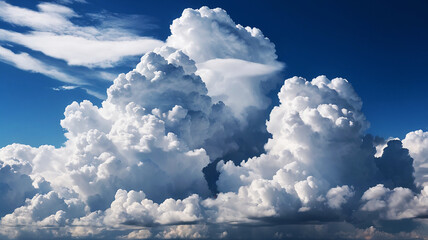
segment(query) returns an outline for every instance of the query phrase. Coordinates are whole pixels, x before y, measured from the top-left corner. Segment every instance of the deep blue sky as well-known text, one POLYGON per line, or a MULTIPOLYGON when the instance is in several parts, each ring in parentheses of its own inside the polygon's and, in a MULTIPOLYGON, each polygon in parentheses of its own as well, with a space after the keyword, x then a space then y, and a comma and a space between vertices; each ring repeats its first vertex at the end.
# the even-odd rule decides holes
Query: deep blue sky
MULTIPOLYGON (((104 10, 117 13, 145 15, 149 22, 157 26, 146 29, 138 27, 140 35, 151 36, 164 41, 169 34, 169 26, 174 19, 180 16, 183 9, 189 7, 198 8, 204 5, 224 8, 236 23, 246 26, 258 27, 276 46, 278 59, 286 64, 284 79, 297 75, 310 79, 319 75, 325 75, 330 78, 341 77, 348 79, 363 100, 363 110, 371 124, 370 133, 384 137, 404 137, 407 132, 419 129, 428 130, 428 1, 257 1, 148 1, 126 0, 109 1, 101 0, 88 0, 89 4, 74 4, 69 6, 79 13, 98 13, 104 10)), ((59 92, 50 89, 64 84, 41 75, 20 70, 10 65, 0 62, 0 80, 2 84, 0 91, 0 147, 16 142, 37 146, 43 144, 61 145, 65 139, 59 122, 63 117, 64 108, 73 101, 88 99, 99 106, 100 100, 88 95, 82 90, 63 91, 59 92)), ((6 1, 13 5, 35 9, 37 2, 28 0, 24 1, 6 1)), ((115 71, 125 71, 132 69, 139 59, 135 57, 115 71)), ((0 28, 11 29, 11 24, 0 22, 0 28)))

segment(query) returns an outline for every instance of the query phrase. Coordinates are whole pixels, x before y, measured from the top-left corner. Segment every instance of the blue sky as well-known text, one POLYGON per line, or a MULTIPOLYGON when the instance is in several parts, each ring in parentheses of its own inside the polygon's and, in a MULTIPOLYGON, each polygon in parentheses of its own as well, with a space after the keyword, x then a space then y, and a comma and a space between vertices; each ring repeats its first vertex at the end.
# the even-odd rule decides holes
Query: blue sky
MULTIPOLYGON (((86 14, 110 13, 119 16, 137 16, 124 23, 137 35, 163 40, 169 35, 169 26, 174 18, 178 17, 184 8, 206 5, 210 7, 221 7, 234 17, 235 22, 245 25, 258 27, 276 46, 278 59, 286 64, 283 79, 296 75, 305 77, 309 79, 323 74, 330 78, 343 77, 351 82, 363 101, 364 111, 371 124, 369 133, 386 137, 396 137, 403 138, 408 131, 419 129, 428 130, 428 97, 426 93, 428 82, 426 71, 428 64, 428 32, 426 28, 428 21, 426 13, 428 7, 426 1, 360 1, 356 2, 342 1, 249 1, 242 2, 232 1, 168 1, 169 8, 165 8, 165 3, 148 1, 128 1, 89 1, 85 4, 76 2, 69 5, 81 17, 70 20, 75 24, 88 26, 95 20, 88 18, 86 14)), ((37 146, 43 144, 61 145, 65 138, 58 121, 63 118, 64 108, 73 101, 88 99, 96 104, 100 104, 100 100, 80 89, 64 91, 55 91, 51 89, 65 84, 40 74, 21 70, 3 62, 0 65, 0 76, 3 86, 0 91, 0 146, 18 142, 37 146)), ((131 69, 140 58, 136 56, 127 57, 114 66, 105 69, 68 66, 65 61, 44 55, 38 51, 2 40, 1 44, 16 53, 26 52, 35 58, 59 68, 73 75, 106 71, 114 75, 131 69)), ((97 76, 78 76, 92 84, 91 88, 101 93, 109 86, 109 82, 95 77, 97 76)), ((28 28, 1 21, 0 28, 21 32, 28 32, 28 28)), ((35 10, 37 2, 31 1, 6 1, 10 4, 35 10)))
POLYGON ((426 239, 428 228, 428 106, 426 67, 428 63, 428 3, 424 1, 139 1, 66 0, 37 1, 0 0, 0 128, 0 239, 284 239, 426 239))

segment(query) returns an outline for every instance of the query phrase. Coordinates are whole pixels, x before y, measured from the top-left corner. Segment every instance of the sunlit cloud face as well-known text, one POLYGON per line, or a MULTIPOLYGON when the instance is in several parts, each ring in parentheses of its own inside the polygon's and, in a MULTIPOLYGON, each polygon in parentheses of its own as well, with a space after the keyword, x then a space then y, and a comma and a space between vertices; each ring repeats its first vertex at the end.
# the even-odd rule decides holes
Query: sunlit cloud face
MULTIPOLYGON (((99 107, 87 100, 72 103, 65 108, 64 117, 60 122, 67 139, 61 147, 46 145, 35 147, 14 143, 0 149, 0 236, 7 239, 115 238, 120 239, 234 239, 238 238, 379 239, 421 238, 426 235, 424 216, 428 215, 428 187, 426 179, 428 136, 424 131, 411 132, 403 139, 386 140, 365 134, 369 124, 362 110, 362 101, 348 80, 339 77, 330 79, 322 75, 311 80, 295 76, 283 81, 278 95, 279 103, 270 110, 272 104, 267 96, 269 90, 261 85, 275 85, 284 65, 278 61, 273 43, 256 28, 244 27, 235 23, 225 11, 219 8, 186 9, 171 25, 171 34, 165 42, 135 36, 127 32, 128 36, 115 38, 124 33, 109 29, 77 26, 69 20, 79 16, 72 9, 58 4, 38 4, 39 11, 24 9, 0 1, 3 7, 0 14, 4 21, 31 28, 31 32, 24 34, 3 29, 0 34, 4 41, 22 45, 73 65, 107 67, 127 55, 144 54, 133 70, 117 76, 106 92, 106 98, 99 107), (121 50, 107 55, 82 56, 82 52, 117 48, 121 50), (207 166, 214 166, 219 177, 212 180, 207 175, 207 166), (388 231, 388 225, 403 224, 406 231, 388 231), (81 41, 85 42, 85 48, 73 49, 81 41), (33 21, 19 16, 34 16, 33 21), (58 52, 55 48, 66 48, 65 52, 58 52), (41 44, 44 40, 53 42, 48 45, 41 44), (256 149, 257 155, 248 151, 256 149)), ((2 60, 24 70, 37 72, 68 83, 81 84, 61 79, 65 76, 25 53, 16 53, 2 47, 0 52, 2 60)), ((52 90, 57 91, 73 90, 75 85, 65 85, 52 90)))

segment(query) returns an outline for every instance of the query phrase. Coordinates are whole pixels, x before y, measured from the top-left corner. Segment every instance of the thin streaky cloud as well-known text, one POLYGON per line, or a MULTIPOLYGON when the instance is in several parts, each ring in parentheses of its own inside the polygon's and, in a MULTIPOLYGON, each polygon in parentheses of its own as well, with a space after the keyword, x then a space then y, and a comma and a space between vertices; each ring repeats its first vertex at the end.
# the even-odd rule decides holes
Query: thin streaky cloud
POLYGON ((82 18, 75 11, 68 7, 62 5, 50 3, 41 3, 37 5, 39 11, 32 10, 11 5, 5 2, 0 1, 0 18, 5 22, 20 26, 27 27, 33 30, 29 33, 20 33, 8 30, 1 30, 0 35, 0 40, 21 45, 36 51, 39 51, 48 56, 66 61, 70 65, 107 68, 112 67, 125 57, 141 55, 159 46, 163 45, 163 41, 158 40, 148 37, 143 37, 136 35, 130 30, 126 30, 125 26, 129 25, 129 19, 121 20, 117 18, 110 17, 110 21, 104 18, 103 22, 114 22, 111 24, 101 24, 97 27, 91 26, 80 26, 73 23, 70 19, 75 18, 82 18))
POLYGON ((42 74, 51 78, 67 83, 77 84, 81 85, 86 83, 85 82, 77 78, 64 73, 57 69, 51 66, 49 66, 26 53, 16 53, 6 48, 0 46, 0 61, 11 65, 22 70, 38 73, 42 74))
POLYGON ((15 25, 27 27, 38 30, 44 30, 53 31, 58 30, 72 26, 72 23, 67 19, 78 15, 73 11, 73 10, 67 7, 61 5, 49 3, 40 3, 38 6, 39 11, 32 10, 11 5, 3 1, 0 1, 0 18, 4 21, 15 25))
POLYGON ((65 86, 56 87, 52 88, 52 90, 57 91, 59 91, 72 90, 77 88, 77 86, 63 85, 65 86))
POLYGON ((80 36, 70 35, 60 35, 44 32, 33 32, 29 34, 25 34, 4 30, 0 30, 0 40, 22 45, 36 51, 39 51, 48 56, 66 61, 69 65, 106 68, 112 67, 124 57, 129 56, 140 55, 157 47, 163 44, 161 41, 143 37, 138 39, 114 41, 110 40, 102 41, 94 39, 88 39, 80 36))
POLYGON ((58 0, 58 3, 65 4, 79 3, 83 4, 87 4, 88 2, 85 0, 58 0))
POLYGON ((99 99, 102 100, 106 99, 106 95, 104 94, 102 94, 96 91, 86 88, 81 88, 86 91, 86 93, 99 99))
MULTIPOLYGON (((117 76, 99 68, 112 68, 124 64, 124 58, 132 56, 139 56, 164 44, 163 41, 137 35, 131 27, 136 20, 144 19, 144 16, 134 15, 127 16, 108 12, 103 10, 99 13, 88 13, 78 14, 71 8, 62 4, 70 4, 74 2, 85 3, 85 1, 61 1, 57 3, 39 3, 36 10, 15 6, 4 1, 0 1, 0 21, 11 24, 12 28, 8 30, 0 28, 0 42, 3 46, 8 45, 12 47, 22 46, 28 49, 27 53, 15 53, 6 48, 2 47, 1 52, 1 61, 14 66, 22 70, 40 73, 57 80, 82 86, 90 84, 96 87, 98 80, 112 80, 117 76), (95 26, 86 26, 76 25, 71 21, 75 19, 86 19, 95 22, 95 26), (45 61, 45 57, 39 58, 37 53, 33 55, 31 51, 40 52, 50 58, 49 65, 45 61), (70 74, 76 71, 75 67, 79 67, 80 80, 70 74), (31 31, 15 31, 16 26, 27 28, 31 31)), ((95 90, 90 90, 86 88, 82 88, 89 94, 101 99, 106 97, 95 90)), ((147 22, 147 28, 152 28, 156 25, 147 22)))

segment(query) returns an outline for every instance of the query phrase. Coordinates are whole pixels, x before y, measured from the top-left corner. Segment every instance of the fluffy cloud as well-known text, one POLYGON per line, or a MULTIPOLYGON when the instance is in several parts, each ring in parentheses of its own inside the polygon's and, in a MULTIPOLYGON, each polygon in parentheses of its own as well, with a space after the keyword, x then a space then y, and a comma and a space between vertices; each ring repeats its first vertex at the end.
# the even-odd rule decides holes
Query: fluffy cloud
MULTIPOLYGON (((362 102, 346 79, 321 76, 309 81, 298 76, 285 80, 278 95, 280 104, 273 108, 265 125, 270 138, 253 140, 264 129, 260 121, 268 105, 262 83, 273 82, 282 65, 276 61, 274 45, 257 29, 236 25, 224 10, 203 8, 197 10, 187 9, 171 26, 171 34, 165 45, 145 54, 134 70, 117 77, 107 91, 107 99, 98 107, 89 101, 75 102, 66 107, 61 125, 65 130, 66 142, 59 148, 47 145, 36 148, 16 143, 0 149, 1 234, 9 238, 51 238, 106 237, 124 239, 169 238, 233 238, 253 235, 280 238, 311 237, 370 238, 419 237, 411 230, 400 235, 391 234, 370 226, 381 221, 395 221, 426 216, 428 212, 428 189, 426 181, 426 133, 419 131, 409 133, 403 141, 392 139, 387 141, 365 134, 368 124, 362 111, 362 102), (220 175, 216 184, 218 192, 215 196, 209 190, 203 171, 208 166, 214 166, 220 175), (259 145, 264 144, 263 153, 241 158, 239 164, 234 164, 244 152, 259 145), (241 229, 260 225, 265 226, 248 233, 241 229), (363 228, 354 227, 360 224, 371 224, 363 228)), ((56 8, 54 4, 41 4, 38 12, 28 12, 42 19, 54 16, 56 21, 43 28, 58 29, 76 14, 67 7, 56 8)), ((31 26, 27 20, 3 14, 3 18, 22 26, 31 26)), ((4 7, 13 7, 3 2, 4 7)))
POLYGON ((381 184, 380 184, 367 190, 361 198, 365 202, 361 209, 364 211, 379 213, 379 217, 385 219, 393 219, 391 220, 414 218, 424 216, 428 213, 428 188, 424 187, 420 194, 416 194, 409 189, 400 187, 392 189, 386 188, 381 184))
POLYGON ((127 239, 147 239, 151 237, 152 235, 150 231, 146 229, 141 229, 143 230, 138 230, 130 232, 128 235, 122 237, 122 238, 127 239))
POLYGON ((354 192, 346 185, 341 187, 332 188, 328 191, 326 195, 328 206, 331 208, 341 208, 341 205, 347 202, 347 198, 348 199, 354 195, 354 192))
POLYGON ((105 211, 105 215, 104 222, 110 225, 116 225, 124 223, 129 223, 149 226, 155 224, 191 223, 203 219, 199 204, 199 197, 195 194, 188 197, 182 200, 167 199, 160 204, 158 204, 146 198, 145 194, 141 191, 137 192, 133 191, 127 192, 124 190, 119 189, 115 196, 115 200, 111 203, 111 207, 105 211))
POLYGON ((203 7, 199 9, 185 9, 181 17, 174 20, 171 26, 171 34, 166 41, 168 46, 181 50, 197 63, 198 68, 197 72, 203 79, 208 89, 210 96, 216 101, 222 101, 233 109, 233 113, 240 119, 245 122, 244 118, 248 117, 245 110, 249 107, 260 109, 268 108, 269 101, 260 85, 275 80, 274 76, 284 66, 276 60, 275 47, 258 28, 244 27, 235 23, 224 10, 219 8, 213 9, 203 7))
POLYGON ((205 7, 198 9, 185 9, 181 17, 174 20, 171 26, 171 35, 167 40, 168 45, 181 50, 197 62, 204 62, 211 59, 220 58, 222 59, 235 58, 253 62, 265 63, 266 62, 274 62, 276 58, 274 44, 264 37, 261 31, 256 28, 244 27, 238 24, 235 24, 228 14, 221 8, 211 9, 205 7))
POLYGON ((301 78, 293 78, 286 80, 279 94, 280 105, 272 110, 267 127, 272 136, 265 146, 266 154, 244 161, 238 167, 230 162, 225 163, 221 162, 217 166, 220 172, 218 184, 219 190, 224 193, 220 193, 217 199, 209 202, 214 206, 219 203, 219 217, 224 221, 243 221, 247 219, 266 217, 287 217, 303 214, 314 209, 329 207, 335 209, 341 208, 354 193, 346 183, 358 189, 363 188, 371 181, 375 179, 377 169, 369 150, 363 148, 361 135, 367 124, 361 111, 361 102, 346 79, 337 78, 330 81, 326 77, 322 76, 309 82, 301 78), (228 214, 220 211, 224 209, 235 210, 228 214), (228 215, 232 219, 225 219, 228 215), (232 191, 237 193, 226 193, 232 191))
POLYGON ((170 227, 157 235, 158 238, 167 239, 178 239, 176 238, 185 239, 200 239, 207 238, 206 234, 207 230, 207 226, 203 225, 180 225, 176 226, 170 227))
POLYGON ((428 181, 428 132, 424 132, 421 130, 408 133, 403 141, 403 146, 409 150, 411 155, 414 160, 415 176, 415 181, 417 185, 422 186, 427 185, 428 181))
MULTIPOLYGON (((236 167, 228 163, 218 165, 221 173, 218 184, 220 189, 227 190, 235 190, 227 187, 228 182, 237 183, 239 178, 242 183, 248 183, 257 178, 270 179, 283 179, 282 184, 294 186, 293 180, 297 177, 304 181, 309 177, 325 180, 334 186, 345 184, 354 184, 361 180, 360 175, 374 173, 375 166, 373 161, 361 159, 364 155, 369 156, 361 146, 361 135, 366 125, 364 117, 360 111, 361 103, 346 80, 338 78, 331 81, 322 76, 309 82, 301 78, 293 78, 286 80, 279 94, 280 106, 274 108, 267 123, 267 129, 272 135, 265 146, 267 154, 247 161, 236 167), (231 178, 236 175, 231 181, 222 178, 231 178)), ((325 184, 320 181, 320 186, 325 184)))
MULTIPOLYGON (((400 140, 389 140, 380 157, 375 157, 377 143, 373 137, 362 135, 368 124, 361 110, 361 101, 347 80, 340 78, 329 80, 324 75, 309 81, 296 77, 286 80, 279 94, 280 105, 274 108, 267 123, 267 129, 272 135, 265 146, 266 154, 243 161, 237 166, 230 162, 220 162, 217 167, 220 173, 217 185, 221 192, 216 200, 205 200, 209 207, 217 207, 218 221, 246 221, 264 217, 279 218, 310 219, 320 219, 319 211, 330 212, 334 215, 332 210, 354 208, 358 208, 358 200, 362 195, 362 200, 368 200, 366 189, 378 183, 382 183, 392 188, 403 189, 405 194, 392 196, 408 196, 417 198, 416 202, 425 202, 424 195, 417 195, 413 174, 413 161, 407 150, 402 148, 400 140)), ((387 219, 401 219, 405 216, 397 214, 387 219)), ((402 208, 407 210, 417 206, 415 204, 402 208)), ((402 211, 392 205, 393 211, 402 211)))
POLYGON ((7 215, 2 218, 1 223, 5 225, 14 226, 21 225, 25 226, 34 224, 38 226, 58 226, 67 224, 67 219, 83 216, 85 215, 85 205, 81 200, 73 198, 65 200, 59 197, 57 193, 52 191, 44 195, 39 194, 35 195, 32 199, 28 199, 25 205, 15 209, 13 213, 7 215))

